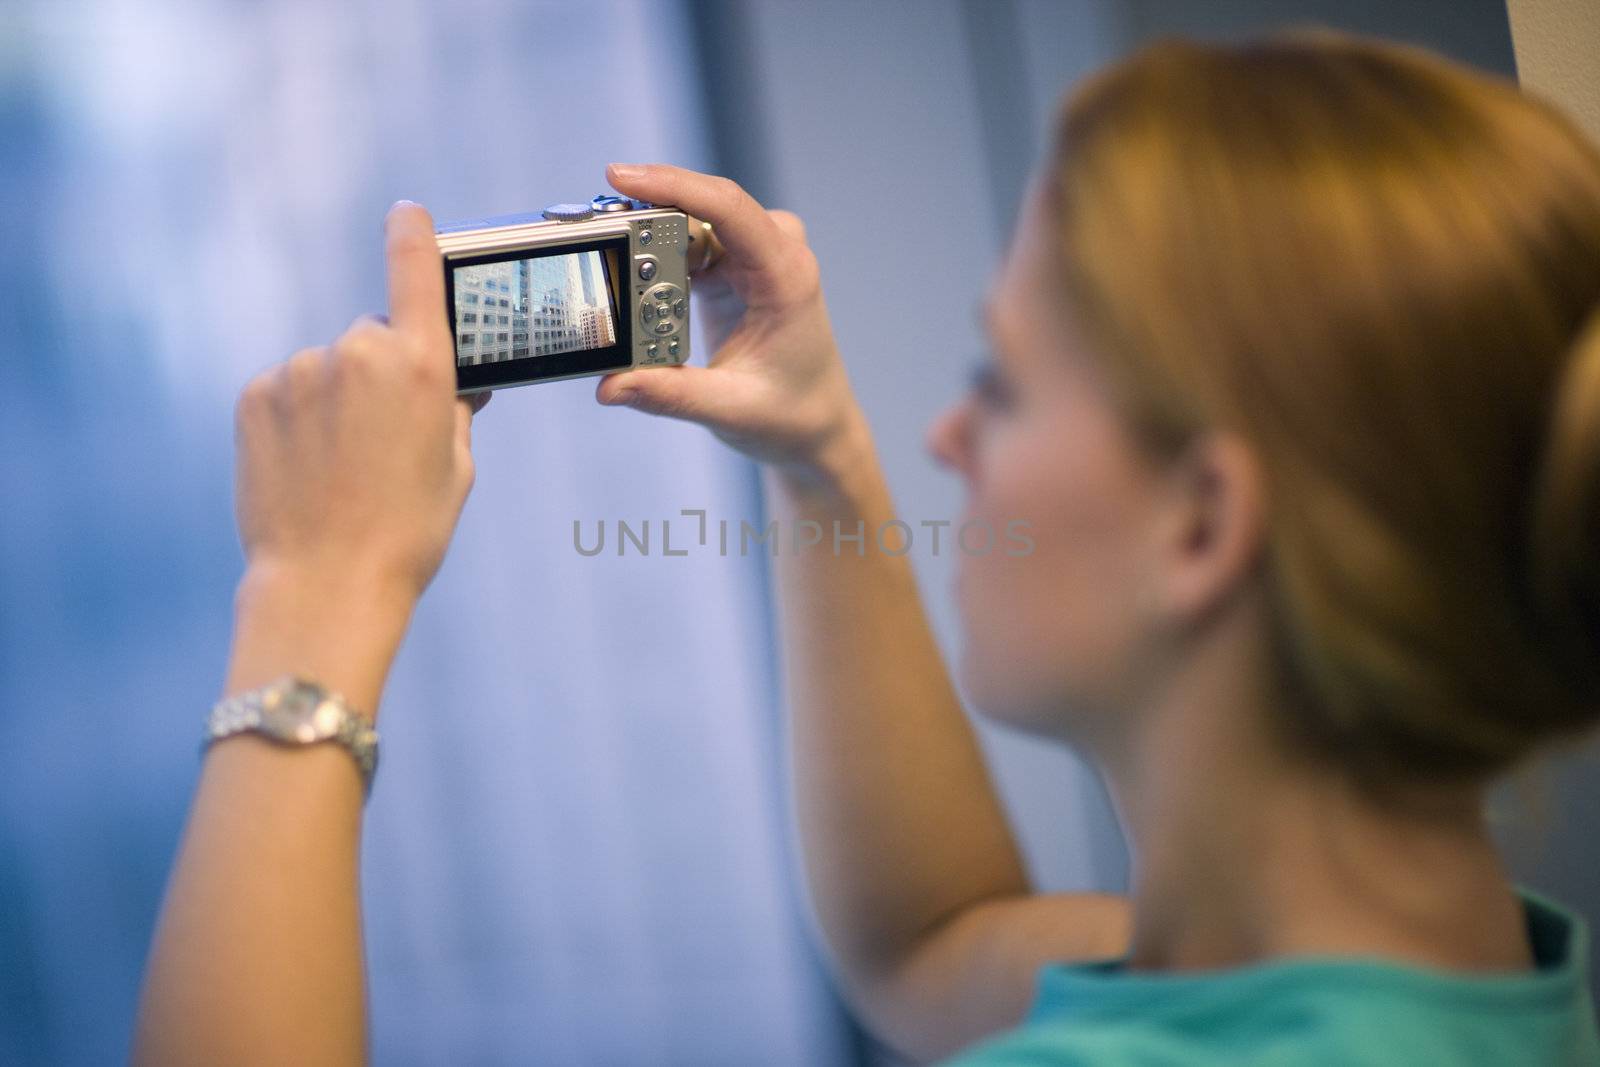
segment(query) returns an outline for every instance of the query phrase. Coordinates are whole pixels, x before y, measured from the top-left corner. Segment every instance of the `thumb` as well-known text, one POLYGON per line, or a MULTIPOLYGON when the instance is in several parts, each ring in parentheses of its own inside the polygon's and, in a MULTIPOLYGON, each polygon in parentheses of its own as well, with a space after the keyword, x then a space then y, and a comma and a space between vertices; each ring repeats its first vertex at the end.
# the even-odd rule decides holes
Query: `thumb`
POLYGON ((739 409, 738 383, 720 369, 681 365, 624 372, 603 377, 597 387, 596 398, 602 404, 632 407, 648 413, 719 426, 739 409))

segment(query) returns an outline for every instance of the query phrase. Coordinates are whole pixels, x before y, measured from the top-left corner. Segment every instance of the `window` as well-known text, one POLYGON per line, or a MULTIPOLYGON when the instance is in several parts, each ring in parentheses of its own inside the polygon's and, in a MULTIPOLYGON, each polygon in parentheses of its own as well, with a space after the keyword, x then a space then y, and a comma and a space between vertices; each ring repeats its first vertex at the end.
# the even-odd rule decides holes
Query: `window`
POLYGON ((469 305, 477 305, 479 301, 478 293, 472 292, 461 293, 463 303, 469 305))
POLYGON ((476 335, 474 334, 463 334, 460 338, 460 346, 471 346, 475 345, 476 335))
POLYGON ((477 313, 473 312, 469 312, 462 314, 461 319, 463 322, 470 323, 475 323, 477 320, 477 313))

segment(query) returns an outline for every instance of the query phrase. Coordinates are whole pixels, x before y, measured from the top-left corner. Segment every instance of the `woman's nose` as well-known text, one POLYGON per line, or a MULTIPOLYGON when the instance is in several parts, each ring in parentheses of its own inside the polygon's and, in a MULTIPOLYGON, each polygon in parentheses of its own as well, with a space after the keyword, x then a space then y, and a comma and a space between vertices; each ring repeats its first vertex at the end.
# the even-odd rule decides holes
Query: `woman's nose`
POLYGON ((964 402, 950 406, 932 422, 926 436, 926 448, 937 463, 964 475, 968 473, 971 428, 970 405, 964 402))

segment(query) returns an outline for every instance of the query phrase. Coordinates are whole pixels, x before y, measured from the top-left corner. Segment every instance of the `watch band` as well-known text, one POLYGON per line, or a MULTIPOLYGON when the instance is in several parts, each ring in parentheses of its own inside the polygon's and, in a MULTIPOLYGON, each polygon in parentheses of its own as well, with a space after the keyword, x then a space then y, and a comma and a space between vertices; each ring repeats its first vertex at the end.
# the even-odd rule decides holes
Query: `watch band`
POLYGON ((245 731, 255 731, 283 745, 305 745, 327 740, 338 742, 351 753, 363 778, 364 796, 369 796, 378 761, 378 734, 366 718, 352 710, 341 696, 305 679, 287 676, 261 687, 226 697, 213 707, 206 721, 201 747, 202 755, 215 741, 245 731))

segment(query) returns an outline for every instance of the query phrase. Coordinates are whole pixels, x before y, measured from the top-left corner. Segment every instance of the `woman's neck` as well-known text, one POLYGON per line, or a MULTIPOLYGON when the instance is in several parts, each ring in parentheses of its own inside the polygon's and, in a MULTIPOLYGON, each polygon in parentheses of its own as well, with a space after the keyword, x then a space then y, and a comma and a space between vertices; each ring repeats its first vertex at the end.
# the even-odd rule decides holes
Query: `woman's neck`
POLYGON ((1435 799, 1425 811, 1382 804, 1353 787, 1345 776, 1313 760, 1291 758, 1270 740, 1258 716, 1269 711, 1248 682, 1259 675, 1221 644, 1196 655, 1131 724, 1130 733, 1102 763, 1134 848, 1135 925, 1130 964, 1139 969, 1186 970, 1235 966, 1281 956, 1315 954, 1376 956, 1414 964, 1463 971, 1517 970, 1532 965, 1522 912, 1483 819, 1481 791, 1464 789, 1435 799))

